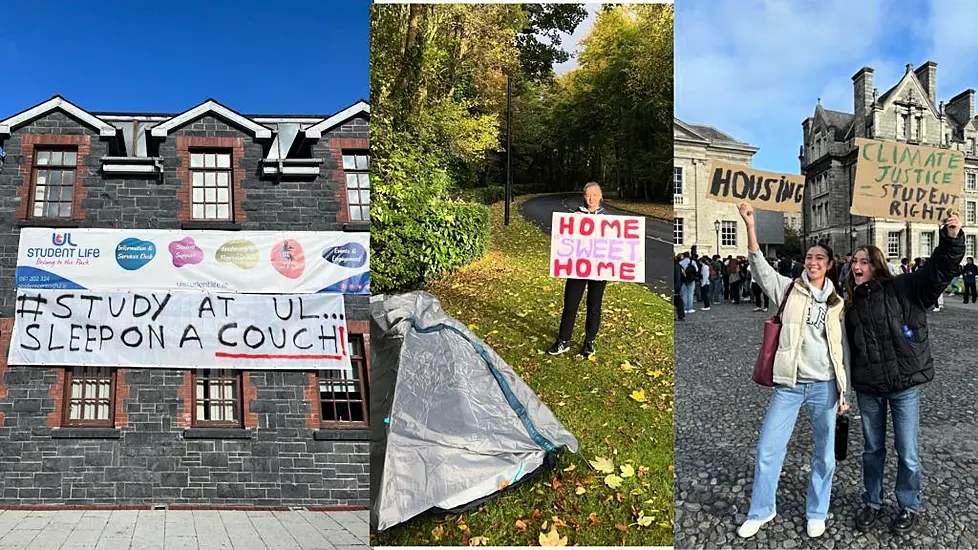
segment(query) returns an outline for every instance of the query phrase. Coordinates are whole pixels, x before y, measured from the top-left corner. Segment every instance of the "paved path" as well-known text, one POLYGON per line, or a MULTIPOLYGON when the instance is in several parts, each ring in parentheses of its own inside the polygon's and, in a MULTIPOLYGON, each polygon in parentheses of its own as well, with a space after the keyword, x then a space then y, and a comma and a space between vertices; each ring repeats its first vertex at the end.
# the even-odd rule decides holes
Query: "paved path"
MULTIPOLYGON (((655 218, 646 217, 646 286, 657 292, 671 294, 672 276, 672 250, 673 228, 672 224, 655 218)), ((522 214, 530 222, 540 227, 549 235, 551 230, 553 212, 572 212, 582 204, 580 193, 548 195, 527 200, 522 207, 522 214)), ((608 214, 634 216, 633 214, 606 207, 608 214)))
MULTIPOLYGON (((687 314, 685 322, 676 322, 676 540, 676 548, 974 548, 978 547, 978 388, 978 306, 960 304, 960 298, 949 298, 946 310, 928 315, 936 369, 935 380, 923 387, 921 402, 921 459, 924 472, 923 515, 915 533, 900 538, 882 526, 864 535, 855 530, 852 519, 861 504, 861 429, 858 417, 851 417, 848 459, 837 464, 827 533, 818 539, 810 539, 805 532, 805 494, 810 473, 811 432, 804 408, 800 414, 788 451, 778 491, 778 517, 753 539, 741 540, 735 534, 749 507, 755 450, 759 429, 771 390, 753 384, 749 375, 757 355, 763 320, 774 313, 754 313, 752 305, 719 304, 710 310, 687 314)), ((893 488, 896 466, 890 426, 887 440, 886 497, 887 524, 897 512, 893 488)))
POLYGON ((0 550, 83 549, 113 550, 140 549, 174 550, 179 549, 225 549, 366 550, 368 546, 368 512, 250 511, 42 511, 0 510, 0 550))

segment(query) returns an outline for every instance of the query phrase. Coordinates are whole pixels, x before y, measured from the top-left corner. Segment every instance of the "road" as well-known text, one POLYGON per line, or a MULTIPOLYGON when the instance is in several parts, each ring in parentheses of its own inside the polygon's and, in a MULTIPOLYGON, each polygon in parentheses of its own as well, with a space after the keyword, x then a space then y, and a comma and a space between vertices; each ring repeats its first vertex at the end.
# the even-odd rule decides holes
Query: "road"
POLYGON ((922 388, 920 444, 923 479, 923 512, 915 532, 902 537, 892 535, 887 527, 897 512, 894 491, 896 464, 891 425, 888 429, 885 493, 886 523, 865 534, 856 531, 852 521, 861 504, 861 428, 857 410, 850 412, 849 457, 837 464, 826 534, 811 540, 805 532, 805 495, 810 472, 811 432, 804 408, 801 412, 786 458, 777 495, 778 516, 751 539, 739 539, 735 532, 748 512, 758 431, 772 390, 754 384, 749 376, 758 352, 763 320, 774 313, 753 313, 751 305, 718 304, 710 310, 688 314, 683 322, 676 321, 676 456, 676 548, 775 548, 978 548, 978 417, 978 344, 972 330, 978 323, 978 305, 963 306, 956 297, 947 299, 948 307, 938 313, 927 313, 937 376, 922 388))
MULTIPOLYGON (((673 227, 671 223, 658 219, 646 217, 646 286, 657 292, 672 294, 672 259, 673 227)), ((572 212, 582 204, 580 193, 541 196, 526 201, 522 207, 522 214, 526 219, 544 230, 547 234, 551 234, 552 212, 572 212)), ((613 215, 635 215, 607 207, 607 213, 613 215)))

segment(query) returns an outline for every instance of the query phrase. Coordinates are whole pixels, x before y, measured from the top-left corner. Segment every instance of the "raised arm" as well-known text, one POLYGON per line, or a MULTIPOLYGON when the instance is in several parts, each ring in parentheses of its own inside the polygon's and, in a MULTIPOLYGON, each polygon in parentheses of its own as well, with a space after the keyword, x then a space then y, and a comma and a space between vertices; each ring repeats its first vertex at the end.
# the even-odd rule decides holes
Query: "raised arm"
POLYGON ((793 281, 779 274, 768 262, 760 250, 756 236, 754 212, 753 206, 745 202, 741 202, 737 207, 744 221, 748 237, 748 258, 753 279, 760 287, 763 292, 773 301, 780 304, 793 281))
POLYGON ((957 212, 952 212, 949 216, 944 227, 939 231, 939 244, 923 267, 914 272, 902 275, 897 278, 900 290, 906 293, 908 298, 925 308, 931 307, 946 288, 952 279, 961 272, 960 264, 965 254, 965 238, 960 226, 960 220, 957 212))

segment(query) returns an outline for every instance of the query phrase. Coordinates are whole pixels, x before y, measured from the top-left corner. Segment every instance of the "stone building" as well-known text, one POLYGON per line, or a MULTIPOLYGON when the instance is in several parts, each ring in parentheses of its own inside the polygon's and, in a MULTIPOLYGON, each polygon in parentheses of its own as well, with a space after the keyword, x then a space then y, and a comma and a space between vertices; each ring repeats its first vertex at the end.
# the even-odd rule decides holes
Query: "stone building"
MULTIPOLYGON (((937 100, 937 64, 930 60, 915 70, 909 63, 901 79, 881 96, 873 82, 874 68, 864 66, 852 77, 854 106, 852 113, 827 110, 818 101, 813 115, 803 121, 803 142, 799 157, 802 173, 806 179, 806 190, 803 205, 803 236, 809 243, 824 239, 840 254, 867 243, 877 246, 892 260, 903 258, 928 257, 937 243, 937 226, 852 215, 849 211, 857 157, 854 138, 858 137, 902 142, 961 151, 965 154, 965 186, 962 192, 964 200, 962 214, 965 227, 975 227, 978 223, 976 208, 978 204, 978 154, 975 147, 978 130, 975 108, 975 91, 969 88, 945 102, 937 100)), ((966 234, 967 255, 976 256, 976 234, 966 234)))
POLYGON ((369 106, 361 101, 333 115, 242 115, 212 99, 181 113, 89 112, 59 96, 0 120, 0 146, 5 152, 0 181, 0 504, 180 506, 201 504, 327 507, 366 507, 368 502, 368 294, 343 295, 351 363, 350 379, 337 380, 333 371, 139 368, 7 365, 14 318, 19 237, 23 228, 51 230, 50 244, 75 246, 67 233, 75 230, 75 243, 86 228, 222 232, 317 231, 361 236, 369 230, 368 132, 369 106))
MULTIPOLYGON (((674 117, 674 253, 686 252, 695 246, 697 255, 712 255, 718 253, 723 257, 745 255, 747 250, 746 229, 734 204, 721 202, 708 198, 710 160, 719 160, 750 165, 757 148, 736 139, 712 126, 686 123, 674 117)), ((761 247, 769 255, 774 254, 776 247, 784 243, 784 216, 778 212, 757 210, 756 226, 761 247)))

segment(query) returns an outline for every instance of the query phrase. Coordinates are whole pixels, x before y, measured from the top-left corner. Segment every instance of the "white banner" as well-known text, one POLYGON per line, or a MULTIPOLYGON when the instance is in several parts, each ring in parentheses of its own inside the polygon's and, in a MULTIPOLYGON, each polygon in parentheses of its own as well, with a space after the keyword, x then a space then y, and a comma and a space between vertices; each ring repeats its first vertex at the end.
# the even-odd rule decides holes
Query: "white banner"
POLYGON ((80 229, 60 230, 24 227, 21 231, 16 274, 16 288, 116 290, 144 289, 151 290, 195 290, 242 293, 324 293, 369 294, 369 233, 323 232, 295 232, 80 229))
POLYGON ((109 292, 65 290, 22 290, 17 293, 15 321, 8 360, 10 365, 200 368, 283 370, 337 369, 351 372, 343 296, 326 294, 276 296, 193 292, 109 292))
POLYGON ((645 283, 645 217, 600 215, 553 212, 550 275, 555 278, 572 278, 592 280, 617 281, 645 283))

